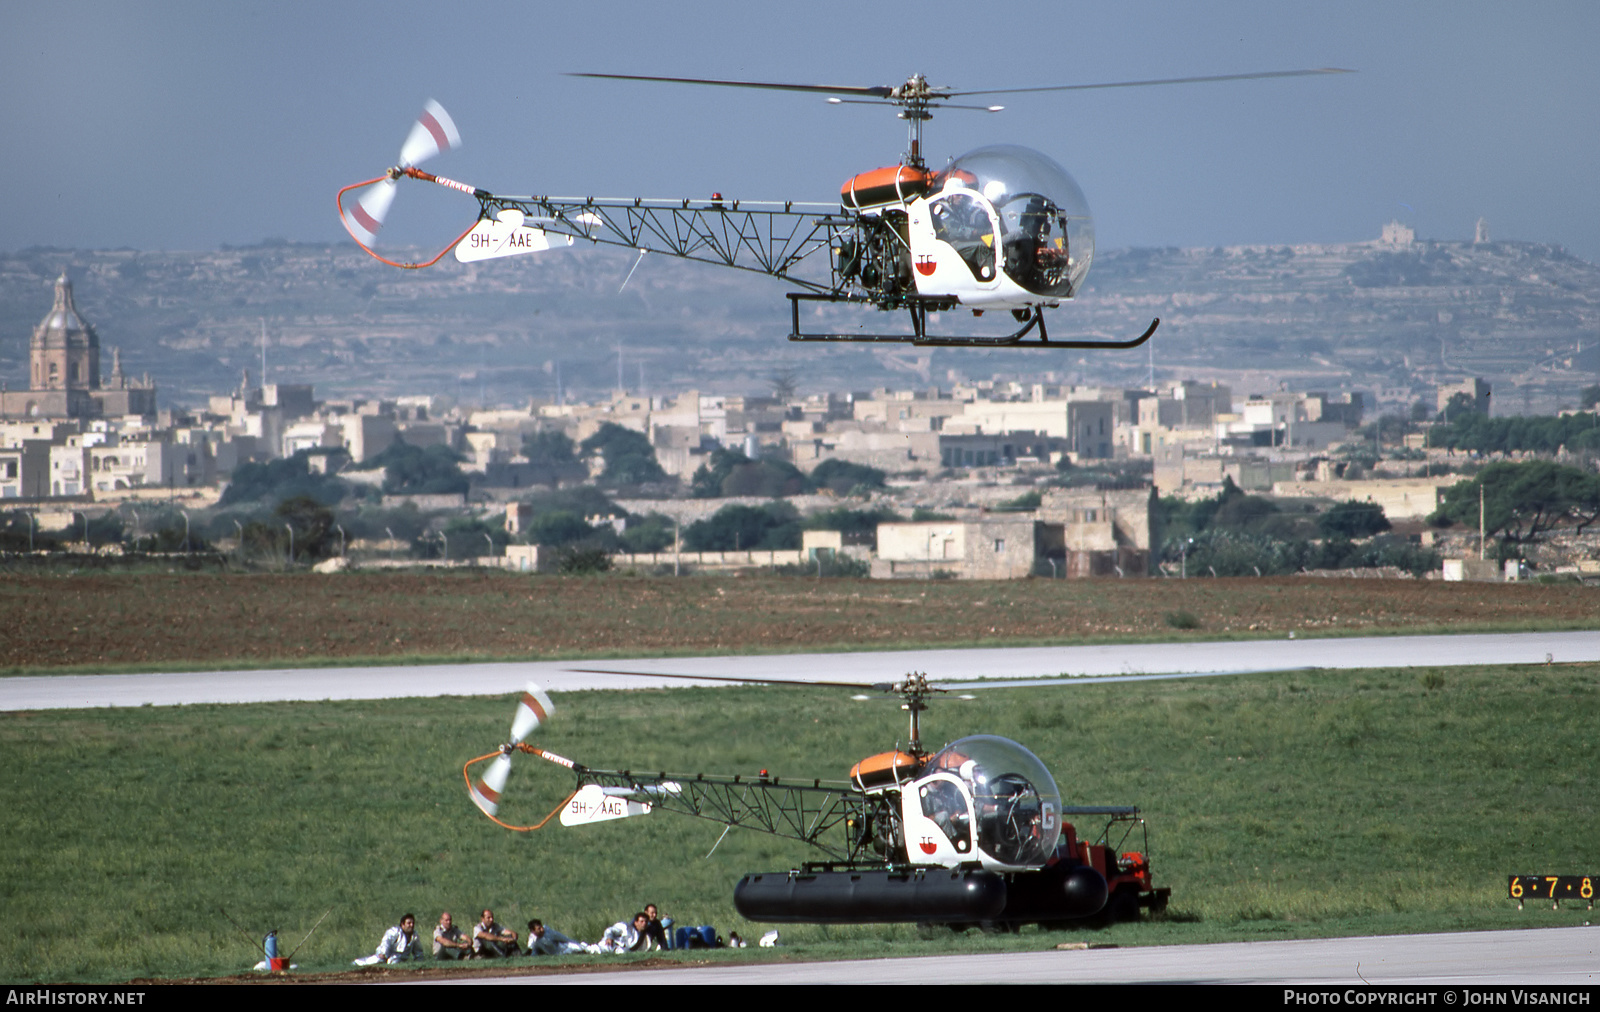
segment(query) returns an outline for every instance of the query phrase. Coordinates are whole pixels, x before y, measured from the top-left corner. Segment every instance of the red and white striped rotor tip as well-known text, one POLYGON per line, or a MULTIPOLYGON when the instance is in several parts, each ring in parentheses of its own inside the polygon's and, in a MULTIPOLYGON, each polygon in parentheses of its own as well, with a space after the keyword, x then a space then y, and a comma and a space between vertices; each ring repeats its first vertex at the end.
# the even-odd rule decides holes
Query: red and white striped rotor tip
POLYGON ((344 212, 342 216, 347 230, 362 243, 369 246, 373 244, 395 197, 397 185, 394 180, 386 178, 370 186, 344 212))
POLYGON ((400 166, 405 167, 414 166, 445 151, 457 148, 461 145, 461 138, 450 116, 439 103, 431 99, 425 103, 424 111, 414 125, 400 153, 400 166))
MULTIPOLYGON (((424 110, 413 126, 400 152, 400 168, 414 166, 445 151, 457 148, 461 145, 460 135, 450 116, 439 103, 431 99, 425 103, 424 110)), ((383 179, 367 188, 361 195, 342 215, 347 230, 362 243, 369 246, 374 243, 397 193, 395 179, 383 179)))
POLYGON ((549 719, 555 709, 547 693, 537 684, 529 682, 518 704, 512 725, 511 740, 513 744, 519 744, 530 734, 549 719))
POLYGON ((502 753, 490 765, 481 778, 472 783, 470 793, 475 804, 486 814, 492 817, 497 813, 499 804, 511 767, 510 754, 502 753))

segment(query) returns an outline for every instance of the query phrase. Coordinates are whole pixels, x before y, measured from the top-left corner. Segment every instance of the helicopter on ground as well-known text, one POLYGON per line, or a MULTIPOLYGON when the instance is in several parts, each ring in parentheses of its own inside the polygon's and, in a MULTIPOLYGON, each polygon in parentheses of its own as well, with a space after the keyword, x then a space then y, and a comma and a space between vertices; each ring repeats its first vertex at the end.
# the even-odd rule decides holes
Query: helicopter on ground
POLYGON ((342 188, 337 199, 341 221, 360 247, 386 264, 406 268, 430 267, 452 249, 462 263, 537 252, 581 240, 766 273, 790 282, 791 341, 906 343, 925 346, 1128 349, 1150 340, 1160 321, 1132 340, 1062 340, 1049 337, 1044 312, 1078 297, 1093 260, 1095 235, 1087 200, 1069 173, 1047 155, 1019 145, 987 145, 954 159, 943 169, 930 168, 923 155, 922 127, 938 107, 998 112, 1005 107, 952 104, 951 99, 1021 93, 1217 82, 1349 72, 1335 68, 1107 83, 970 91, 932 85, 920 74, 896 86, 832 86, 610 74, 579 74, 571 76, 828 94, 830 104, 891 104, 908 125, 909 145, 898 164, 857 174, 844 182, 837 204, 727 199, 715 192, 709 200, 501 195, 419 170, 416 164, 460 145, 460 135, 443 107, 430 100, 402 149, 400 163, 381 176, 342 188), (431 182, 471 195, 480 203, 476 222, 426 263, 403 263, 388 259, 371 249, 402 177, 431 182), (845 303, 910 314, 910 333, 805 333, 800 322, 804 303, 845 303), (929 315, 962 307, 979 316, 990 311, 1009 312, 1020 328, 997 336, 949 336, 929 333, 929 315), (345 193, 365 191, 346 208, 345 193))
MULTIPOLYGON (((1145 833, 1145 823, 1134 806, 1066 806, 1046 765, 1020 743, 994 735, 969 735, 932 752, 922 745, 919 718, 931 697, 977 684, 937 685, 915 672, 896 682, 879 684, 679 675, 664 676, 709 681, 845 688, 897 697, 910 718, 907 746, 868 757, 853 765, 846 781, 755 775, 715 775, 594 768, 549 751, 526 740, 555 710, 548 695, 531 683, 517 705, 509 743, 467 762, 462 773, 472 800, 491 820, 511 830, 534 832, 558 815, 562 826, 584 825, 667 810, 806 842, 826 859, 783 872, 746 874, 735 889, 735 907, 749 921, 785 923, 858 923, 909 922, 1012 927, 1027 922, 1048 923, 1103 914, 1120 919, 1136 915, 1140 907, 1164 910, 1170 890, 1152 886, 1147 835, 1138 851, 1120 851, 1134 831, 1145 833), (573 791, 536 825, 510 825, 497 817, 514 754, 529 754, 570 770, 577 780, 573 791), (1068 817, 1106 817, 1106 829, 1095 842, 1081 841, 1068 817), (474 766, 491 764, 474 780, 474 766)), ((574 668, 585 673, 622 675, 638 673, 574 668)))

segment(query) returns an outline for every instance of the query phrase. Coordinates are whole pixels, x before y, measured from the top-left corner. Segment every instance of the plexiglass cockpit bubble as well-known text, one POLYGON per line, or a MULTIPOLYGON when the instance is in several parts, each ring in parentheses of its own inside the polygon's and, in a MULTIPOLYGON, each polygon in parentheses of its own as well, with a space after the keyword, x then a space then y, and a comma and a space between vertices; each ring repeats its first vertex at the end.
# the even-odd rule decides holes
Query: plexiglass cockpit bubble
POLYGON ((1018 145, 998 145, 977 149, 956 159, 936 178, 936 189, 970 188, 988 200, 999 214, 1004 271, 1013 281, 1032 294, 1054 298, 1075 297, 1090 267, 1094 250, 1094 226, 1084 194, 1066 170, 1042 153, 1018 145))
POLYGON ((1056 848, 1060 832, 1061 799, 1054 780, 1042 762, 1022 745, 1001 736, 978 735, 960 739, 941 750, 930 762, 930 769, 953 773, 964 782, 973 799, 973 818, 977 826, 977 847, 996 864, 1017 868, 1042 866, 1056 848))

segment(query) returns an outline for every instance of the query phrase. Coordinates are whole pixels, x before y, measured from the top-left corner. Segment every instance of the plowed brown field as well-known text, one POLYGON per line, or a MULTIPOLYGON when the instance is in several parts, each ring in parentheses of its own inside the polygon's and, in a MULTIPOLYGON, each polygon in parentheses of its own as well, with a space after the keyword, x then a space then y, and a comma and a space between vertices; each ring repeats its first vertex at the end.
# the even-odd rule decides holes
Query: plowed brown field
POLYGON ((517 658, 644 653, 777 652, 786 650, 1197 638, 1303 633, 1497 630, 1592 627, 1600 616, 1600 591, 1575 585, 1441 583, 1436 581, 1307 579, 1022 581, 1002 582, 819 580, 765 576, 669 578, 524 576, 487 572, 312 575, 10 575, 0 581, 0 669, 267 663, 392 657, 517 658))

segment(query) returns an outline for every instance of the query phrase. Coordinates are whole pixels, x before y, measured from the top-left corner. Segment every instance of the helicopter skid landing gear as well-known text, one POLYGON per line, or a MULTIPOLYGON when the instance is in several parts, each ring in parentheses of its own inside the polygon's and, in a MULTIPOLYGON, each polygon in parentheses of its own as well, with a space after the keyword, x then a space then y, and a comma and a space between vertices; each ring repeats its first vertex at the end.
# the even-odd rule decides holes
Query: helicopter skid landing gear
POLYGON ((802 301, 829 302, 859 301, 826 294, 810 293, 787 293, 791 306, 792 329, 787 339, 796 342, 904 343, 918 346, 988 348, 1001 347, 1123 350, 1140 346, 1152 337, 1160 322, 1159 317, 1137 338, 1127 341, 1082 341, 1052 340, 1046 331, 1043 306, 1013 313, 1025 323, 1014 333, 995 337, 930 335, 927 331, 927 313, 956 308, 947 300, 908 299, 904 303, 912 322, 912 334, 878 334, 802 333, 800 323, 800 305, 802 301), (1036 328, 1039 334, 1036 341, 1022 342, 1036 328))

